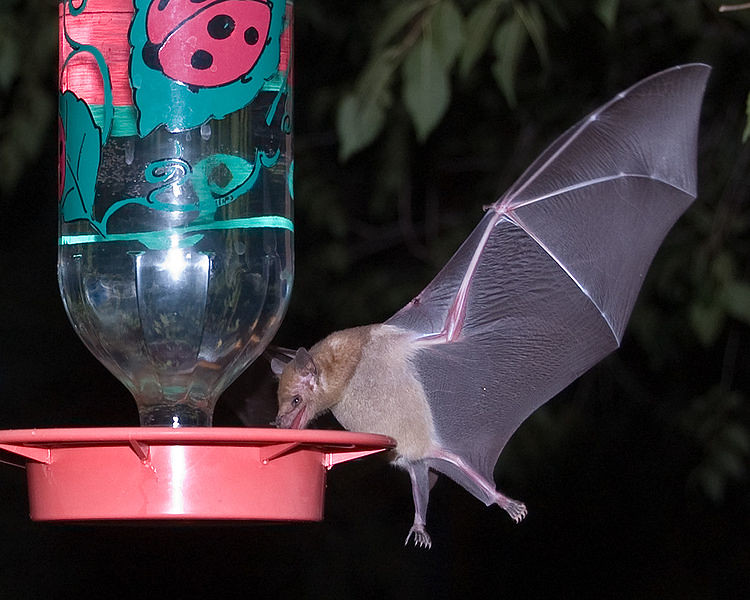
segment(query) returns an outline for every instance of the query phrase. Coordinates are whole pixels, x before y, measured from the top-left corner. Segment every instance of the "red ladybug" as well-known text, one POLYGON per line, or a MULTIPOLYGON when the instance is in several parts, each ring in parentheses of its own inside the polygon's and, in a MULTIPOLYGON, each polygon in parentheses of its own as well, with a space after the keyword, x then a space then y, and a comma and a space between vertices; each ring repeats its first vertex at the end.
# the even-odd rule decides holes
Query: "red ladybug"
POLYGON ((144 60, 150 67, 160 69, 167 77, 194 87, 217 87, 240 79, 251 71, 266 46, 271 20, 271 4, 261 0, 155 0, 148 9, 146 25, 148 40, 143 52, 144 60))

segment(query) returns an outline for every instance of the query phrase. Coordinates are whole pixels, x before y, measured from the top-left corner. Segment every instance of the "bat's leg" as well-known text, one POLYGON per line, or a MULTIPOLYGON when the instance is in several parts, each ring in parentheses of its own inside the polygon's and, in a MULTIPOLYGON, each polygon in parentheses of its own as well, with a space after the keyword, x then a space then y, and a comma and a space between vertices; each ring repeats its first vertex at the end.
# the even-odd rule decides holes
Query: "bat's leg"
POLYGON ((496 489, 494 483, 489 481, 468 464, 459 456, 449 451, 442 449, 436 449, 425 459, 429 466, 455 480, 487 505, 497 504, 506 511, 515 522, 519 523, 527 514, 527 508, 523 503, 507 497, 496 489))
POLYGON ((415 545, 421 547, 431 548, 431 539, 426 530, 426 516, 430 490, 434 481, 430 481, 428 466, 422 461, 416 461, 398 460, 397 464, 406 470, 409 474, 411 480, 414 505, 415 510, 414 521, 405 541, 406 546, 413 535, 415 545))

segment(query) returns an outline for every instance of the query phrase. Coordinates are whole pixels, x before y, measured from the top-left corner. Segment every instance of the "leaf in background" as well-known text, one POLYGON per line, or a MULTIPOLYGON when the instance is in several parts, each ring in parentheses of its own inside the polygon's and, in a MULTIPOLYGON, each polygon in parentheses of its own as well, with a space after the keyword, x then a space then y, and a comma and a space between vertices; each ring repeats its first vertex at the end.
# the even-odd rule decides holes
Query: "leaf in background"
POLYGON ((60 202, 62 218, 67 222, 83 219, 89 220, 93 224, 93 215, 97 174, 100 162, 101 142, 101 131, 95 124, 88 106, 72 92, 67 91, 60 95, 60 116, 63 133, 65 137, 65 152, 64 179, 62 183, 60 202))
POLYGON ((750 455, 750 433, 746 427, 740 422, 731 422, 722 430, 721 435, 723 442, 730 448, 740 454, 750 455))
POLYGON ((392 41, 395 36, 400 32, 421 12, 426 9, 431 2, 430 0, 412 0, 398 3, 394 8, 389 11, 379 28, 373 40, 373 50, 376 51, 383 48, 392 41))
POLYGON ((471 71, 478 60, 486 51, 490 42, 503 5, 507 4, 507 0, 487 0, 476 6, 466 20, 466 27, 467 35, 460 62, 460 72, 462 77, 466 77, 471 71))
POLYGON ((11 25, 6 21, 0 25, 0 88, 4 93, 9 91, 17 76, 21 65, 18 40, 10 33, 9 29, 11 25))
POLYGON ((418 139, 424 141, 443 117, 449 104, 451 91, 448 75, 440 55, 429 36, 424 36, 412 47, 407 56, 402 67, 403 85, 403 100, 415 126, 418 139))
POLYGON ((748 470, 748 459, 750 452, 750 431, 744 421, 743 414, 747 399, 742 392, 725 389, 720 383, 713 386, 705 393, 692 399, 680 418, 679 425, 682 431, 695 442, 701 451, 701 457, 689 476, 689 482, 699 488, 709 498, 716 503, 720 503, 730 482, 746 479, 748 470))
POLYGON ((434 9, 431 22, 433 43, 447 71, 451 70, 456 60, 464 43, 464 18, 453 0, 442 0, 434 9))
POLYGON ((508 103, 512 107, 516 106, 515 83, 515 76, 518 64, 526 43, 528 32, 518 12, 514 12, 514 14, 505 20, 497 31, 493 41, 495 52, 497 57, 492 69, 495 77, 508 103))
POLYGON ((380 133, 385 122, 385 108, 378 103, 353 92, 344 95, 339 103, 336 121, 338 136, 340 142, 339 157, 342 162, 348 160, 351 156, 371 143, 380 133))
POLYGON ((57 24, 56 11, 44 0, 0 0, 0 96, 2 103, 0 114, 0 162, 3 166, 3 175, 0 179, 0 193, 9 193, 16 188, 25 171, 37 163, 41 151, 50 140, 49 127, 56 112, 57 95, 53 82, 57 64, 57 24))
POLYGON ((396 64, 396 53, 391 50, 386 50, 373 58, 368 64, 352 92, 344 94, 338 105, 336 119, 337 132, 340 145, 339 150, 339 158, 343 162, 359 151, 368 146, 381 132, 385 123, 387 109, 391 103, 391 87, 396 64))
POLYGON ((691 327, 701 343, 705 346, 710 346, 716 341, 723 328, 725 319, 725 314, 722 306, 717 302, 711 303, 697 302, 691 305, 689 314, 691 327))
POLYGON ((539 7, 536 3, 531 3, 527 5, 516 4, 514 8, 519 17, 523 23, 536 49, 542 64, 545 68, 549 63, 549 55, 546 43, 546 28, 543 16, 539 7))
POLYGON ((540 0, 539 2, 543 7, 546 14, 557 27, 561 29, 567 29, 569 25, 568 18, 564 11, 565 7, 561 8, 560 4, 558 4, 558 0, 540 0))
POLYGON ((712 279, 721 285, 733 282, 735 278, 735 273, 737 269, 736 261, 731 251, 726 250, 722 250, 712 258, 709 269, 710 275, 712 279))
POLYGON ((729 315, 747 324, 750 324, 750 284, 736 280, 728 283, 724 286, 722 297, 722 303, 729 315))
POLYGON ((616 21, 619 4, 619 0, 597 0, 594 9, 595 14, 608 30, 613 31, 616 21))

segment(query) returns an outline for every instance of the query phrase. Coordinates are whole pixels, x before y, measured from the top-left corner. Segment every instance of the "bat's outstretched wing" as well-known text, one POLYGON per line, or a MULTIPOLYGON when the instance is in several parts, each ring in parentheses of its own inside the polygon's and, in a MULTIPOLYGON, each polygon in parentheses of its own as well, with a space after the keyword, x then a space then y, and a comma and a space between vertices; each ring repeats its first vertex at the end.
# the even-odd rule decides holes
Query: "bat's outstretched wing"
POLYGON ((676 67, 649 77, 619 95, 568 130, 546 150, 490 209, 464 244, 424 291, 386 323, 420 333, 424 346, 414 359, 431 407, 440 444, 490 481, 496 460, 510 436, 532 412, 618 346, 648 266, 668 230, 696 196, 696 155, 699 111, 710 67, 693 64, 676 67))

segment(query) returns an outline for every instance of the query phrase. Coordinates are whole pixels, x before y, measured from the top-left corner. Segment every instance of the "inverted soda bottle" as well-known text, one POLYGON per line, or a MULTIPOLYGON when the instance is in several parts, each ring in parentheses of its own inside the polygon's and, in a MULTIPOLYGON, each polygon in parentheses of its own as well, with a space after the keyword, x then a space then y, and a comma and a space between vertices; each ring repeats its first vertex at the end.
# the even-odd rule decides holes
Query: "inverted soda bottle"
POLYGON ((141 424, 166 426, 209 425, 217 397, 263 350, 277 330, 286 309, 293 281, 292 88, 291 72, 292 2, 163 0, 65 0, 60 3, 60 181, 58 274, 62 299, 75 330, 92 353, 132 392, 138 406, 141 424))

